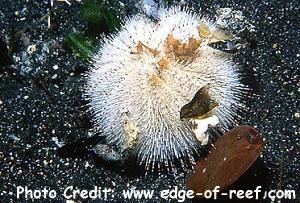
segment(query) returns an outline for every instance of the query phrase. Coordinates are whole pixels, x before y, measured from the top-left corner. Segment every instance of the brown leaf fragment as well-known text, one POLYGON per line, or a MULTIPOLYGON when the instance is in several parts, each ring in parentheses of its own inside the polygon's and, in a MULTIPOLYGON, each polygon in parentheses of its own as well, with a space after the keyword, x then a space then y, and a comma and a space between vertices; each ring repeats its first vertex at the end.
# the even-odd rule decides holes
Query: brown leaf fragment
POLYGON ((246 125, 235 127, 235 128, 226 133, 214 143, 214 148, 208 156, 197 161, 195 167, 195 172, 189 174, 186 184, 188 188, 193 190, 197 193, 203 193, 207 190, 211 190, 220 185, 220 190, 221 190, 229 186, 239 178, 254 162, 258 157, 263 147, 264 143, 262 138, 254 128, 246 125))
POLYGON ((197 92, 191 101, 187 104, 182 107, 180 113, 180 119, 187 118, 200 118, 204 116, 217 106, 218 106, 218 103, 212 99, 209 93, 209 85, 205 85, 197 91, 197 92))
POLYGON ((177 59, 178 58, 180 60, 186 60, 190 58, 194 55, 196 48, 197 50, 201 43, 201 40, 199 40, 192 38, 189 39, 188 43, 182 43, 177 39, 174 38, 172 34, 169 34, 166 39, 165 42, 165 52, 167 55, 173 53, 177 59))
POLYGON ((172 34, 168 34, 168 35, 165 41, 165 52, 166 54, 173 53, 175 50, 181 43, 179 40, 174 38, 172 34))
POLYGON ((159 67, 158 67, 160 71, 164 69, 168 66, 169 62, 167 59, 163 58, 161 59, 157 62, 157 63, 159 67))
POLYGON ((137 54, 141 54, 143 51, 143 44, 139 41, 136 48, 137 50, 137 54))
POLYGON ((160 84, 162 80, 161 80, 157 74, 152 74, 149 80, 150 84, 154 86, 160 84))
POLYGON ((142 43, 143 42, 138 41, 136 49, 137 49, 137 52, 134 54, 140 54, 144 52, 146 50, 147 50, 155 56, 157 56, 159 53, 159 51, 155 49, 153 49, 142 43))

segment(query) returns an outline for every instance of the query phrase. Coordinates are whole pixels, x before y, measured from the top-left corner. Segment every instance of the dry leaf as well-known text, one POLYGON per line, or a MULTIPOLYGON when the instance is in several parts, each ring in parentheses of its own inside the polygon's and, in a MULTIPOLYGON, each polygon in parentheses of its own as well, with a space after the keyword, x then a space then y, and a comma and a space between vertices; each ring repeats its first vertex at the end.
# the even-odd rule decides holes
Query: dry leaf
MULTIPOLYGON (((254 128, 245 125, 243 126, 239 126, 226 133, 214 143, 214 147, 208 156, 197 161, 195 167, 195 172, 189 174, 187 181, 187 187, 198 193, 203 193, 207 190, 213 190, 216 186, 220 186, 220 191, 228 186, 229 186, 239 178, 254 162, 258 157, 263 147, 264 143, 262 138, 254 128)), ((204 196, 195 196, 200 198, 204 196)))

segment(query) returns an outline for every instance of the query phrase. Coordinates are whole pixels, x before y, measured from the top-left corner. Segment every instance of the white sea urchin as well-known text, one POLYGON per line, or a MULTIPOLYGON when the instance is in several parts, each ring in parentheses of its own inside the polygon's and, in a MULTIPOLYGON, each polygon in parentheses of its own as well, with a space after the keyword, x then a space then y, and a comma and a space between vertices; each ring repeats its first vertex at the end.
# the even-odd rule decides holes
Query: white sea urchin
POLYGON ((221 51, 211 48, 207 43, 224 40, 227 36, 212 23, 184 9, 172 8, 167 10, 160 10, 157 21, 153 21, 144 16, 137 15, 127 20, 118 33, 104 39, 101 49, 93 58, 94 65, 87 75, 87 83, 85 94, 89 100, 97 128, 107 139, 108 144, 116 146, 120 152, 128 148, 133 148, 133 152, 141 163, 145 164, 147 169, 163 166, 171 169, 176 160, 189 165, 194 163, 194 155, 198 153, 201 145, 207 143, 207 135, 205 134, 208 124, 216 125, 220 121, 220 126, 225 129, 234 122, 234 117, 238 111, 236 105, 242 96, 244 87, 240 82, 237 68, 228 55, 221 51), (197 90, 209 84, 211 98, 220 105, 212 109, 209 117, 200 119, 180 119, 180 109, 192 100, 197 90), (196 125, 196 128, 191 127, 191 123, 196 125))

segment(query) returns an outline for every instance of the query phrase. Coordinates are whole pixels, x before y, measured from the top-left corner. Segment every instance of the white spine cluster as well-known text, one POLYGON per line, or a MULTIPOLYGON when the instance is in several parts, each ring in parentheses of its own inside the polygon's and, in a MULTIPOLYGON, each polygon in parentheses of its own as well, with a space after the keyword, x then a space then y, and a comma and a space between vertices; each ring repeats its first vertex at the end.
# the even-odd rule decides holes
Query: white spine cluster
MULTIPOLYGON (((188 11, 177 8, 159 11, 159 20, 154 22, 147 18, 139 15, 133 17, 126 22, 119 32, 105 39, 99 53, 95 55, 93 61, 94 65, 87 75, 87 83, 85 94, 89 100, 97 127, 107 138, 109 144, 119 146, 121 152, 128 143, 128 139, 135 142, 133 151, 141 163, 145 164, 147 169, 164 166, 171 168, 176 161, 184 165, 194 164, 194 155, 198 153, 201 145, 187 122, 180 119, 180 109, 189 102, 200 88, 209 84, 211 97, 220 104, 211 112, 218 117, 222 127, 226 129, 230 124, 234 123, 234 117, 237 111, 237 104, 242 97, 244 87, 240 82, 237 68, 230 58, 225 54, 208 46, 209 36, 202 37, 199 31, 199 22, 205 23, 209 33, 213 33, 216 29, 213 24, 188 11), (174 54, 168 54, 166 48, 166 41, 170 36, 186 46, 185 52, 191 52, 189 58, 179 58, 174 54), (190 39, 201 42, 199 46, 187 47, 190 39), (133 133, 129 132, 128 126, 133 126, 133 133)), ((172 42, 169 42, 169 47, 174 48, 172 42)), ((182 53, 185 57, 190 53, 182 53)))

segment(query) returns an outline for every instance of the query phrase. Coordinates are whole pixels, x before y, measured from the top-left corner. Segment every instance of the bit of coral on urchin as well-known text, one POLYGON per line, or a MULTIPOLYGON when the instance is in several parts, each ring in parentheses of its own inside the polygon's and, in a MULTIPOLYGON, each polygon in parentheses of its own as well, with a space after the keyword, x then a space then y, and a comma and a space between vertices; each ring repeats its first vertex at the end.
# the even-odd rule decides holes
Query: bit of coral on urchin
POLYGON ((130 148, 140 162, 146 165, 146 169, 164 166, 168 169, 172 167, 177 160, 183 165, 193 165, 195 157, 199 152, 201 144, 206 144, 208 135, 204 134, 209 124, 214 125, 220 122, 220 126, 225 129, 234 122, 234 118, 237 113, 237 104, 243 95, 245 86, 241 84, 237 68, 228 55, 218 50, 211 48, 208 43, 227 39, 228 35, 208 21, 184 9, 176 8, 165 9, 160 10, 157 21, 153 21, 142 15, 137 15, 127 20, 118 33, 104 39, 100 52, 93 57, 94 64, 87 76, 87 83, 84 95, 89 99, 91 108, 94 113, 96 128, 106 136, 108 144, 117 146, 120 153, 130 148), (212 109, 208 118, 198 119, 180 119, 180 109, 192 100, 197 90, 209 84, 211 98, 218 103, 218 106, 212 109), (191 122, 199 126, 195 128, 191 127, 191 122), (197 132, 201 132, 200 136, 197 132))

